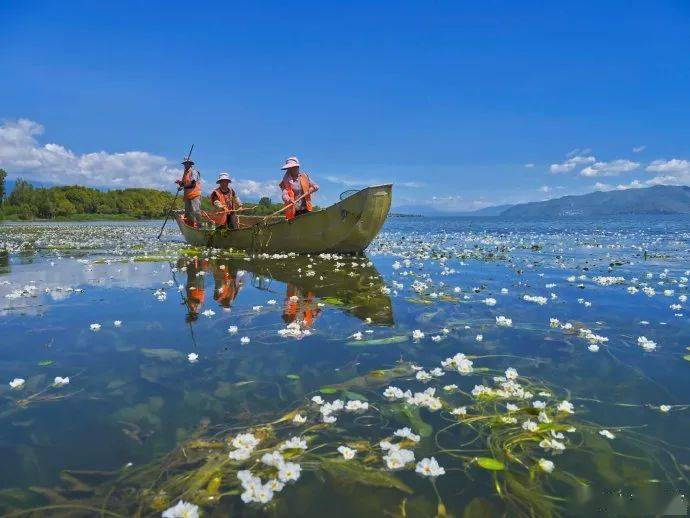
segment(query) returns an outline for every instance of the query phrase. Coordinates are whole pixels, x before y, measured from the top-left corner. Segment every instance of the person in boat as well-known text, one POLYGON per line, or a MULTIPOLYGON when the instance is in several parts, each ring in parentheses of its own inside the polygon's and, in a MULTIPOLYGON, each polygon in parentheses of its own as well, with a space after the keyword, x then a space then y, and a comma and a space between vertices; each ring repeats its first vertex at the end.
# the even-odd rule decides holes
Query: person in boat
POLYGON ((216 210, 212 217, 214 222, 218 228, 238 229, 238 221, 237 212, 242 206, 241 201, 234 190, 230 187, 231 179, 227 172, 220 172, 217 181, 218 187, 211 193, 210 198, 211 203, 216 210))
POLYGON ((298 216, 312 211, 313 207, 311 199, 311 195, 319 189, 318 185, 312 182, 307 174, 300 170, 300 164, 298 158, 294 156, 288 158, 281 169, 285 171, 284 177, 278 186, 281 188, 283 202, 290 205, 285 211, 286 220, 291 220, 298 216))
POLYGON ((183 193, 185 217, 186 223, 193 227, 199 227, 201 220, 201 188, 200 173, 194 167, 194 162, 188 158, 185 158, 182 163, 184 170, 182 178, 176 181, 180 189, 183 189, 183 193))

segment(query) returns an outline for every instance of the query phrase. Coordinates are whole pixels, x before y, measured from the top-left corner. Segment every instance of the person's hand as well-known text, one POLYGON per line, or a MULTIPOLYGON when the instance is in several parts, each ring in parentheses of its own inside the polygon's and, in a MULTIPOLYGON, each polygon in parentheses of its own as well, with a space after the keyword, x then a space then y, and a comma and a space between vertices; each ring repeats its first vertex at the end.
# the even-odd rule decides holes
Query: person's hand
POLYGON ((182 185, 182 181, 178 179, 179 180, 175 180, 175 183, 179 186, 181 187, 182 185))

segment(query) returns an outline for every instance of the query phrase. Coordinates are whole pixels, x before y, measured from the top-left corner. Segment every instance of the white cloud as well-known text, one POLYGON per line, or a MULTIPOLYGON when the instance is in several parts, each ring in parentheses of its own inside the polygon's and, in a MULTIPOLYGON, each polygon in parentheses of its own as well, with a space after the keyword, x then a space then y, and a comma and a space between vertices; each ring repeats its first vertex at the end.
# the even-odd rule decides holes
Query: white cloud
POLYGON ((280 197, 280 190, 278 187, 278 182, 263 182, 247 179, 243 179, 239 180, 233 180, 232 186, 241 197, 258 198, 265 196, 271 197, 274 202, 280 197))
POLYGON ((81 154, 77 154, 61 145, 53 143, 41 145, 37 139, 44 133, 43 125, 25 118, 14 121, 5 121, 0 127, 0 166, 13 175, 19 174, 30 180, 59 184, 79 183, 83 185, 120 187, 139 187, 152 186, 170 188, 174 178, 179 175, 179 167, 169 162, 166 158, 141 151, 130 151, 118 153, 110 153, 103 151, 81 154))
POLYGON ((620 174, 632 171, 638 168, 640 164, 631 160, 623 159, 619 159, 608 162, 596 162, 590 166, 586 167, 580 171, 579 175, 587 177, 616 176, 620 174))
POLYGON ((600 182, 596 182, 592 188, 596 191, 608 191, 613 189, 614 187, 611 185, 600 182))
POLYGON ((646 181, 645 184, 650 185, 690 185, 690 161, 688 160, 675 158, 670 160, 661 159, 655 160, 646 167, 646 171, 652 173, 658 174, 651 179, 646 181))
POLYGON ((596 160, 594 156, 581 154, 571 154, 580 150, 575 150, 568 154, 568 158, 563 162, 550 165, 550 173, 554 174, 567 173, 572 171, 576 168, 587 164, 594 163, 596 160))
POLYGON ((535 166, 535 164, 533 163, 525 163, 524 166, 526 168, 534 168, 535 166))
POLYGON ((637 153, 639 153, 645 150, 646 149, 646 145, 639 145, 641 146, 636 146, 632 148, 632 152, 637 153))
POLYGON ((542 185, 538 190, 539 192, 544 193, 549 193, 553 191, 553 188, 549 187, 550 186, 542 185))

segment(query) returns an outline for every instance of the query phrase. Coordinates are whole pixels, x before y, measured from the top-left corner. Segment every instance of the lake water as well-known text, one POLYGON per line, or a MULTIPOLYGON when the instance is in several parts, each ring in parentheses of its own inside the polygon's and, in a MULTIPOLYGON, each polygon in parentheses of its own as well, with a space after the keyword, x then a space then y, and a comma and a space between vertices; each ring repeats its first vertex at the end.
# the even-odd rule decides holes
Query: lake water
POLYGON ((10 224, 0 225, 0 335, 0 514, 12 516, 158 516, 183 500, 188 513, 168 511, 169 516, 273 515, 278 516, 521 516, 686 513, 690 471, 690 334, 687 299, 690 264, 690 218, 640 217, 600 220, 508 222, 497 219, 391 218, 365 257, 253 257, 185 247, 172 224, 160 242, 155 239, 160 223, 10 224))

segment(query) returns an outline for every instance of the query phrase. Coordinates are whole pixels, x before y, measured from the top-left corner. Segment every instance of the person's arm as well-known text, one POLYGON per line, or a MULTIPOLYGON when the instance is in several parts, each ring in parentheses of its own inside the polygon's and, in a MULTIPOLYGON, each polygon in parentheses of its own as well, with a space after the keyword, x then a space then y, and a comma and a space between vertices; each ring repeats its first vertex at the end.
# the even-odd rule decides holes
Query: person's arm
POLYGON ((282 202, 283 200, 284 204, 288 204, 292 202, 292 201, 290 198, 289 193, 287 189, 283 189, 282 192, 282 202))
POLYGON ((310 178, 309 185, 309 186, 311 193, 318 191, 319 187, 318 185, 311 181, 311 179, 310 178))

